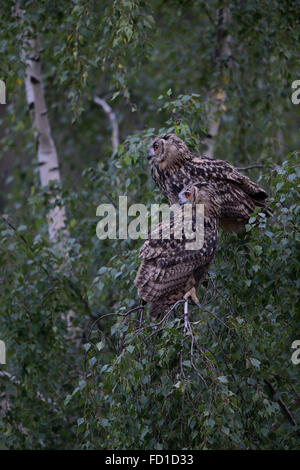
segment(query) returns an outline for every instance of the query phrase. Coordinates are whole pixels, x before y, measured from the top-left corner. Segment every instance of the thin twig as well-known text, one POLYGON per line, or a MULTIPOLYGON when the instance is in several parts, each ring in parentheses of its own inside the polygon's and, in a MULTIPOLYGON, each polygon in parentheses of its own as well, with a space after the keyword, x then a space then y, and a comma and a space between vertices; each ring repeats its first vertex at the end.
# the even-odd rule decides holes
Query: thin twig
MULTIPOLYGON (((290 423, 294 426, 298 425, 297 424, 291 412, 285 403, 282 399, 283 398, 278 398, 277 401, 283 413, 288 419, 290 423)), ((277 390, 275 389, 269 380, 265 379, 264 380, 265 384, 267 385, 274 398, 275 394, 278 394, 277 390)))
MULTIPOLYGON (((17 386, 24 387, 24 384, 23 384, 13 375, 6 371, 0 371, 0 377, 9 379, 10 382, 17 386)), ((44 397, 44 396, 41 392, 37 391, 36 393, 36 397, 43 402, 49 404, 55 405, 55 404, 52 399, 48 398, 48 399, 44 397)), ((56 413, 58 412, 58 409, 55 407, 51 409, 56 413)))
POLYGON ((258 168, 267 168, 271 169, 275 168, 275 165, 270 165, 258 164, 254 164, 244 167, 237 167, 236 169, 240 171, 247 171, 251 169, 258 168))

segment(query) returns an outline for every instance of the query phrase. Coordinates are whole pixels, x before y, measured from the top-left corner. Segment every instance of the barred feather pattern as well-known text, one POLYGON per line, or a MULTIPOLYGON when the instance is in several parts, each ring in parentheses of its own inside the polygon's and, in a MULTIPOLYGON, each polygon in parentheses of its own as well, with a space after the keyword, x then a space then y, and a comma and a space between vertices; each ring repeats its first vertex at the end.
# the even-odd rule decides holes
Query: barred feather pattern
MULTIPOLYGON (((171 214, 170 223, 170 239, 156 239, 157 232, 163 233, 163 226, 166 222, 160 223, 155 231, 151 232, 148 238, 141 247, 139 255, 142 261, 135 279, 134 283, 138 290, 139 296, 145 301, 151 303, 149 311, 151 316, 156 317, 181 298, 191 289, 197 286, 204 278, 214 257, 217 245, 217 229, 218 219, 216 209, 216 204, 213 204, 211 199, 214 198, 213 188, 209 185, 204 184, 203 186, 210 186, 210 199, 198 199, 196 203, 203 202, 205 206, 204 219, 204 242, 201 249, 189 250, 187 246, 195 240, 186 240, 184 231, 181 239, 174 238, 178 223, 182 224, 184 205, 178 218, 171 214)), ((195 211, 191 215, 194 231, 195 229, 195 211)))
POLYGON ((212 184, 216 192, 221 199, 220 225, 225 231, 241 232, 256 206, 261 207, 263 212, 267 202, 267 192, 245 175, 240 172, 226 161, 193 155, 183 141, 172 133, 157 138, 149 145, 147 158, 150 160, 152 177, 171 205, 177 201, 178 194, 186 185, 202 182, 208 182, 212 184), (158 147, 158 151, 153 151, 153 146, 158 147))

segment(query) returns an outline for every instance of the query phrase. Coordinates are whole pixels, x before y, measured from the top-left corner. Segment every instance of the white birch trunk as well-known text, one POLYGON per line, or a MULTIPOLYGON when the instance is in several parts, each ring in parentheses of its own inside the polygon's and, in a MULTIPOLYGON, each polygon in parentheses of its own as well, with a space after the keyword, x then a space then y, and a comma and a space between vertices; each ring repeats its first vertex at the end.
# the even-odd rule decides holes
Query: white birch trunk
MULTIPOLYGON (((61 178, 56 147, 51 134, 51 129, 49 121, 43 86, 41 62, 40 57, 40 50, 39 37, 29 40, 26 32, 22 39, 23 45, 20 53, 21 59, 26 64, 25 77, 26 98, 37 143, 37 154, 39 167, 41 186, 45 187, 52 181, 61 182, 61 178)), ((61 200, 59 205, 49 211, 47 215, 49 239, 56 244, 56 248, 60 251, 65 251, 68 257, 68 248, 67 244, 69 237, 69 233, 65 225, 66 217, 66 210, 61 200)), ((77 315, 72 309, 68 313, 63 315, 67 323, 67 330, 72 333, 74 338, 78 332, 78 329, 72 325, 72 317, 77 315)), ((22 24, 25 12, 21 9, 18 2, 15 3, 15 14, 22 24)))
MULTIPOLYGON (((45 100, 42 77, 39 40, 37 37, 26 42, 21 52, 21 59, 26 63, 25 81, 26 95, 28 107, 30 111, 37 144, 37 154, 39 166, 41 186, 45 187, 52 181, 56 181, 61 182, 58 160, 55 144, 52 138, 47 108, 45 100)), ((50 240, 54 242, 57 241, 59 231, 63 230, 65 237, 68 233, 65 227, 66 213, 65 208, 62 204, 49 211, 47 218, 48 222, 48 228, 50 240)))

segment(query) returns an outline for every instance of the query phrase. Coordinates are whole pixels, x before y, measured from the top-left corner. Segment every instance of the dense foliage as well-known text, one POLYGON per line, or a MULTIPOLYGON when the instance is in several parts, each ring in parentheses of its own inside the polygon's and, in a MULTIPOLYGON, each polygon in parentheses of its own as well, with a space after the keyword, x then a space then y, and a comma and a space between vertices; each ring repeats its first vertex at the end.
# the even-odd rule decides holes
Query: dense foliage
POLYGON ((0 365, 0 447, 20 449, 72 448, 97 449, 293 449, 299 447, 299 366, 291 363, 292 341, 299 339, 299 258, 297 250, 299 239, 299 108, 291 103, 291 83, 299 77, 299 6, 289 0, 268 2, 253 0, 228 2, 191 0, 161 1, 121 0, 98 2, 81 0, 55 2, 30 0, 21 2, 26 13, 22 24, 12 13, 10 1, 2 0, 0 27, 1 77, 7 84, 8 105, 0 107, 1 168, 0 271, 1 289, 0 312, 0 337, 7 345, 7 365, 0 365), (156 323, 148 318, 147 307, 141 310, 133 282, 139 263, 137 255, 142 240, 99 240, 96 236, 96 207, 106 201, 118 206, 118 195, 128 195, 128 204, 164 201, 151 179, 144 153, 151 137, 165 131, 174 131, 195 151, 203 150, 208 122, 206 103, 211 95, 226 92, 214 154, 245 170, 249 176, 268 190, 273 216, 255 212, 242 235, 220 233, 216 258, 206 282, 199 290, 202 307, 190 306, 188 329, 184 323, 182 302, 156 323), (24 86, 24 65, 20 59, 21 35, 24 30, 40 34, 45 91, 51 125, 62 171, 62 182, 41 189, 34 136, 27 110, 24 86), (48 241, 47 215, 55 196, 61 196, 67 209, 69 236, 68 256, 48 241), (110 123, 102 109, 92 101, 96 94, 108 100, 118 118, 121 140, 117 153, 112 152, 110 123), (216 13, 226 6, 231 10, 230 23, 219 26, 216 13), (229 55, 217 54, 224 35, 230 35, 229 55))

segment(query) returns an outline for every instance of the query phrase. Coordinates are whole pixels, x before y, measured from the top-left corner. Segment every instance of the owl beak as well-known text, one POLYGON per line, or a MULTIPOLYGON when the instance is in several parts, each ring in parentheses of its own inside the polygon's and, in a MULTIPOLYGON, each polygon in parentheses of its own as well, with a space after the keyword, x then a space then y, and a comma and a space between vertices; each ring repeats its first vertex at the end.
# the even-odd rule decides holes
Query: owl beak
POLYGON ((146 156, 148 161, 150 161, 152 159, 152 155, 151 154, 147 154, 147 156, 146 156))

